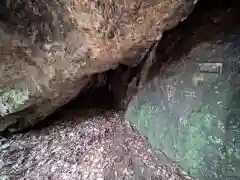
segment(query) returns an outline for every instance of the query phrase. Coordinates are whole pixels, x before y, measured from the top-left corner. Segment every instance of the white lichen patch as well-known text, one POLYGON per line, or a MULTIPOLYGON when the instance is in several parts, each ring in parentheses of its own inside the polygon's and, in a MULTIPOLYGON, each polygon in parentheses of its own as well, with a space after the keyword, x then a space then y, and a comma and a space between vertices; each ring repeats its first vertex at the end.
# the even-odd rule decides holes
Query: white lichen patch
POLYGON ((20 108, 21 108, 21 106, 25 104, 25 103, 29 98, 29 93, 27 89, 16 89, 4 90, 0 89, 0 115, 3 116, 7 115, 16 111, 20 108))

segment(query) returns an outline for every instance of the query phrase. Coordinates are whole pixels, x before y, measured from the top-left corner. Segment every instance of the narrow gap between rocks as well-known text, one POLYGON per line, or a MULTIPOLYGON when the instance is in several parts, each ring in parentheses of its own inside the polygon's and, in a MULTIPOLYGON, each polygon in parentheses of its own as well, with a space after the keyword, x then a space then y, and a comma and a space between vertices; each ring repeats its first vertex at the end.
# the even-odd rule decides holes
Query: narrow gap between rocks
MULTIPOLYGON (((232 16, 237 16, 236 7, 235 9, 237 1, 215 0, 210 2, 206 0, 200 0, 193 11, 186 20, 181 23, 174 28, 165 32, 162 38, 158 43, 158 47, 155 53, 151 48, 149 51, 139 64, 135 67, 131 67, 126 65, 119 65, 116 69, 112 69, 105 72, 93 75, 92 80, 88 86, 80 92, 77 97, 67 104, 61 107, 55 112, 33 127, 31 129, 40 129, 51 124, 56 120, 63 116, 68 111, 78 110, 83 112, 90 109, 97 109, 103 113, 109 110, 117 110, 126 108, 127 103, 123 104, 121 103, 125 98, 130 99, 126 93, 129 83, 131 83, 134 78, 138 79, 137 83, 133 84, 136 91, 138 85, 140 75, 144 65, 146 62, 149 54, 156 53, 156 58, 152 64, 147 75, 147 80, 152 79, 159 70, 166 60, 167 61, 170 55, 172 56, 179 57, 184 52, 176 52, 172 55, 172 50, 181 45, 182 41, 186 37, 199 28, 213 24, 221 26, 226 26, 226 29, 231 26, 235 19, 227 22, 232 16), (229 14, 226 13, 229 8, 234 12, 229 14)), ((210 31, 201 37, 200 41, 203 41, 211 39, 211 34, 219 32, 217 31, 210 31)), ((30 129, 25 129, 23 132, 29 131, 30 129)))
MULTIPOLYGON (((91 80, 87 86, 81 91, 77 97, 67 104, 61 107, 47 118, 29 129, 25 129, 14 136, 9 138, 11 142, 9 147, 4 156, 10 163, 5 166, 6 172, 11 172, 13 177, 21 177, 30 176, 34 179, 39 176, 44 176, 50 179, 59 179, 58 176, 69 174, 77 179, 81 176, 92 172, 97 173, 100 168, 104 168, 104 172, 99 172, 106 179, 115 179, 115 173, 119 172, 120 176, 125 170, 134 172, 134 179, 146 179, 151 176, 151 179, 192 179, 182 174, 182 172, 171 165, 167 166, 163 165, 163 160, 162 153, 158 154, 152 151, 149 145, 150 139, 141 136, 130 126, 126 123, 122 121, 122 115, 118 110, 125 110, 128 102, 141 85, 145 86, 144 82, 150 80, 157 74, 164 63, 169 60, 177 61, 185 53, 189 53, 190 49, 202 42, 207 41, 211 41, 216 34, 222 33, 226 33, 233 27, 237 26, 240 16, 238 0, 233 1, 229 0, 199 0, 194 10, 186 20, 171 30, 165 32, 161 40, 152 46, 137 66, 133 67, 121 64, 117 68, 93 75, 91 80), (157 171, 164 178, 154 177, 157 171), (153 59, 149 58, 154 53, 153 59), (142 176, 142 168, 145 169, 142 176), (145 167, 147 165, 155 168, 145 167), (129 89, 132 89, 129 95, 129 89)), ((167 164, 170 161, 166 159, 167 164)))

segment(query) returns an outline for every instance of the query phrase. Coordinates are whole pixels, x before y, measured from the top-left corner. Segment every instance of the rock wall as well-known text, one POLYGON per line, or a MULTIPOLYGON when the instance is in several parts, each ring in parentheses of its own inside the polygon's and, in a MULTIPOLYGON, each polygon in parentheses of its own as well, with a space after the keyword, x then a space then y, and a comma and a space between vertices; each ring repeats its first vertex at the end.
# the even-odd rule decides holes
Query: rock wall
POLYGON ((194 11, 185 22, 181 23, 178 27, 170 31, 163 37, 143 64, 139 78, 138 89, 137 95, 131 100, 125 115, 125 119, 129 120, 137 129, 141 134, 147 137, 152 147, 163 152, 174 161, 178 162, 182 168, 192 176, 200 180, 239 179, 240 175, 239 170, 240 156, 239 158, 240 147, 239 92, 239 79, 240 65, 239 56, 240 52, 239 1, 218 1, 210 3, 207 1, 200 1, 194 11))
POLYGON ((1 1, 0 16, 0 112, 1 118, 0 131, 2 131, 12 124, 18 125, 10 131, 15 131, 33 125, 64 104, 68 102, 80 92, 83 87, 90 83, 92 74, 102 72, 115 67, 120 63, 126 63, 132 65, 141 59, 142 56, 155 40, 160 39, 163 31, 173 27, 179 22, 185 19, 192 10, 196 2, 193 0, 147 0, 143 1, 137 0, 129 0, 131 1, 119 0, 115 1, 109 0, 104 1, 94 0, 89 1, 81 0, 54 0, 50 1, 42 0, 20 0, 18 1, 10 0, 1 1))

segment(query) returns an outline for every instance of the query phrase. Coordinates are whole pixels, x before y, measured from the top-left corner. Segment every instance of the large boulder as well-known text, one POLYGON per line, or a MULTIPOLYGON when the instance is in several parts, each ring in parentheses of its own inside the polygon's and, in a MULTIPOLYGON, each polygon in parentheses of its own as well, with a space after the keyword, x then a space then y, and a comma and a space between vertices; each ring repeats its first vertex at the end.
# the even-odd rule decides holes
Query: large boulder
MULTIPOLYGON (((240 118, 240 95, 239 91, 240 71, 240 63, 239 59, 240 51, 240 29, 238 24, 239 16, 238 6, 232 4, 231 9, 227 6, 218 8, 214 5, 213 11, 202 16, 197 23, 194 19, 190 17, 183 26, 179 26, 176 30, 178 33, 173 32, 164 40, 175 39, 172 43, 172 47, 164 53, 155 56, 161 60, 166 62, 153 74, 153 68, 148 68, 149 72, 145 79, 151 79, 150 81, 142 83, 143 87, 132 100, 129 105, 126 115, 126 119, 132 122, 142 135, 146 136, 151 144, 154 148, 163 152, 172 160, 180 164, 186 172, 198 179, 203 180, 207 179, 212 180, 240 179, 240 118)), ((191 16, 195 17, 200 11, 196 10, 191 16)), ((161 51, 161 46, 156 49, 161 51)))
POLYGON ((172 27, 186 18, 193 8, 197 0, 148 0, 144 1, 134 0, 127 1, 119 0, 115 1, 109 0, 105 1, 93 0, 89 1, 81 0, 72 0, 68 1, 60 0, 53 0, 49 1, 45 0, 34 1, 24 0, 17 1, 9 0, 5 0, 0 2, 0 113, 1 119, 0 132, 4 130, 10 125, 15 124, 11 131, 15 131, 33 125, 70 100, 78 94, 82 88, 86 86, 89 82, 92 74, 105 71, 116 66, 120 63, 134 64, 139 59, 155 40, 160 38, 163 31, 172 27))

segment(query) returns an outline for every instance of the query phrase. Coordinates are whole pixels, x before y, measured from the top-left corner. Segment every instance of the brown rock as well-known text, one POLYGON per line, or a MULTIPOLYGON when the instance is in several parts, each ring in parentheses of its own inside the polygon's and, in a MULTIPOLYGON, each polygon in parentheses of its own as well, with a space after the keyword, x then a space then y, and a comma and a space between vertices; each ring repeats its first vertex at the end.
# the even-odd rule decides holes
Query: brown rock
POLYGON ((160 38, 163 31, 172 27, 185 18, 192 10, 197 0, 146 0, 142 1, 138 0, 118 0, 114 1, 110 0, 101 1, 97 0, 72 0, 68 1, 64 0, 51 0, 53 1, 41 0, 37 1, 31 0, 22 0, 18 1, 10 0, 1 1, 0 16, 0 113, 3 117, 1 118, 0 131, 4 130, 11 124, 17 122, 19 129, 33 125, 64 104, 71 100, 89 81, 92 74, 102 72, 115 67, 120 63, 135 64, 156 39, 160 38))

